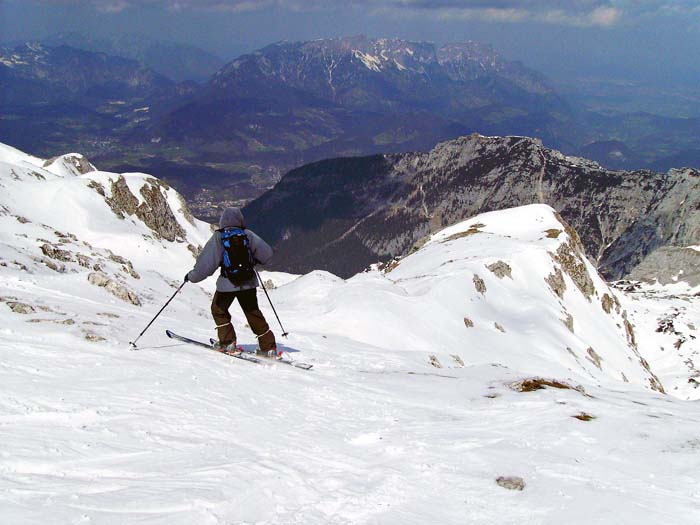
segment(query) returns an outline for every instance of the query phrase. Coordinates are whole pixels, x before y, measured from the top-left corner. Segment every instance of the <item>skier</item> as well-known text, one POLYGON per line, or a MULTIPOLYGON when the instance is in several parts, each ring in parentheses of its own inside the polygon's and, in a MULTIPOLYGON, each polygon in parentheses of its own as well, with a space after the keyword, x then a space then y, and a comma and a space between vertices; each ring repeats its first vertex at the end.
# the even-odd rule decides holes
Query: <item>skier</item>
POLYGON ((228 309, 237 298, 251 328, 258 340, 258 355, 273 356, 277 355, 275 337, 258 306, 256 291, 259 284, 254 268, 254 264, 265 264, 272 258, 273 250, 269 245, 252 231, 246 228, 243 215, 239 208, 231 207, 224 210, 220 219, 219 226, 207 243, 198 257, 194 267, 185 277, 185 282, 197 283, 212 275, 219 268, 221 269, 211 307, 211 311, 216 324, 218 339, 218 349, 222 351, 236 350, 236 335, 228 309))

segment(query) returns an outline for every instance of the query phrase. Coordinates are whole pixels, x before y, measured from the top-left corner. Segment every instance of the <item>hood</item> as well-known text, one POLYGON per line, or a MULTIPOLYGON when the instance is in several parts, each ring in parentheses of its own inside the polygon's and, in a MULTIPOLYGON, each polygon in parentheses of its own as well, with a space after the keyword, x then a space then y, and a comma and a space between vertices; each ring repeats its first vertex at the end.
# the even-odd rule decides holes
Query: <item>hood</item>
POLYGON ((245 223, 244 218, 242 212, 239 208, 235 207, 231 207, 225 209, 222 214, 219 224, 220 229, 232 227, 245 228, 245 223))

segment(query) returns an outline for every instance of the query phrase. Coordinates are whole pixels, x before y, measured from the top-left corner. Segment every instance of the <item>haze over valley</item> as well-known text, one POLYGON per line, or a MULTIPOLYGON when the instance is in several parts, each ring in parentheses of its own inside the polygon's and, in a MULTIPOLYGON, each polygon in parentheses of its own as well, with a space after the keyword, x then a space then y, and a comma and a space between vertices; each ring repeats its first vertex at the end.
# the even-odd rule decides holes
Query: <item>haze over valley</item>
MULTIPOLYGON (((181 190, 199 216, 206 217, 211 204, 244 204, 266 191, 290 169, 325 158, 429 150, 439 142, 476 132, 486 135, 518 135, 540 138, 545 146, 593 160, 610 169, 648 169, 659 172, 700 165, 700 150, 697 146, 700 119, 629 110, 630 104, 607 104, 605 95, 591 99, 586 82, 579 91, 559 85, 521 62, 509 60, 488 44, 470 41, 442 45, 398 39, 357 37, 274 43, 226 62, 193 46, 161 44, 135 35, 115 41, 81 38, 69 33, 1 50, 0 76, 3 80, 3 117, 0 121, 0 140, 48 157, 68 149, 82 151, 102 167, 123 171, 145 171, 164 178, 181 190)), ((632 90, 622 98, 646 105, 648 99, 632 90)), ((616 87, 597 89, 619 98, 616 87)), ((686 110, 692 111, 693 103, 689 97, 686 110)))

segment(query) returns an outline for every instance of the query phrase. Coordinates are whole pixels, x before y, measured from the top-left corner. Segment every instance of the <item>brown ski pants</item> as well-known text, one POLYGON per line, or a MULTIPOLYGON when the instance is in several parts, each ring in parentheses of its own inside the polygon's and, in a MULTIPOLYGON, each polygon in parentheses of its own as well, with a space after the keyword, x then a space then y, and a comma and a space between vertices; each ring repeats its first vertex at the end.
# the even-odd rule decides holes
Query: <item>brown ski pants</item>
POLYGON ((256 288, 232 292, 216 292, 211 305, 211 312, 216 323, 219 343, 227 345, 236 341, 236 334, 232 324, 229 309, 235 299, 237 299, 244 313, 250 327, 258 339, 258 347, 264 352, 276 348, 275 338, 258 306, 256 288))

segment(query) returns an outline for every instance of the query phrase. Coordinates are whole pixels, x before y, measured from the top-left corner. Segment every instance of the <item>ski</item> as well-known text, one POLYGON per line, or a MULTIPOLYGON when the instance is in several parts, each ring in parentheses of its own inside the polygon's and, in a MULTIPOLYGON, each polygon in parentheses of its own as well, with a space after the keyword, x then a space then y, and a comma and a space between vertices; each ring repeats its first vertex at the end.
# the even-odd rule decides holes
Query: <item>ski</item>
POLYGON ((206 348, 213 351, 252 362, 260 364, 264 364, 263 360, 252 356, 242 356, 242 352, 227 352, 218 350, 213 344, 207 343, 200 341, 176 334, 170 330, 166 330, 166 334, 169 338, 181 341, 187 343, 206 348))
POLYGON ((169 338, 181 341, 182 342, 198 346, 239 359, 247 361, 252 363, 264 365, 268 362, 275 362, 290 365, 302 369, 307 370, 311 369, 313 365, 302 363, 271 358, 265 358, 252 355, 242 351, 230 352, 223 352, 217 349, 211 342, 207 343, 179 335, 169 330, 166 330, 166 334, 169 338))
MULTIPOLYGON (((291 359, 284 359, 280 357, 269 357, 260 355, 260 356, 245 352, 242 348, 239 347, 239 351, 235 352, 236 356, 242 357, 244 359, 254 359, 258 361, 272 361, 289 365, 306 370, 312 369, 313 365, 301 362, 298 362, 291 359)), ((213 347, 217 341, 210 337, 210 343, 213 347)))

